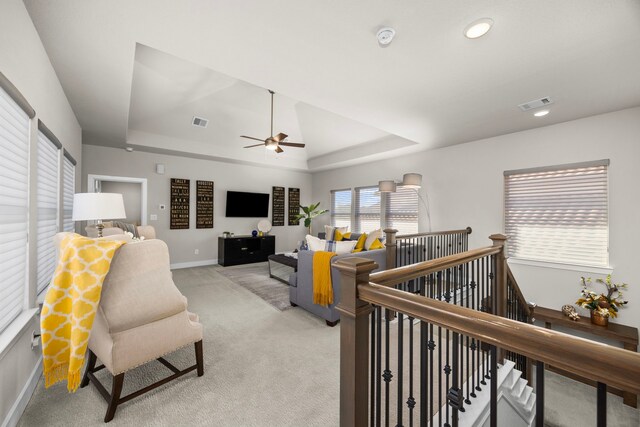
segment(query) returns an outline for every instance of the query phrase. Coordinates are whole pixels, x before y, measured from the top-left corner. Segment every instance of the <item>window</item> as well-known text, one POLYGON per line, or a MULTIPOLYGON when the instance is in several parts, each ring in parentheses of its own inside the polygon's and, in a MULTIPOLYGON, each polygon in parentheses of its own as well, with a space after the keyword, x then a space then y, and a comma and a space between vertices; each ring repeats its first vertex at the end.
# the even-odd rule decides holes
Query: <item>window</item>
POLYGON ((331 190, 331 207, 330 209, 331 223, 332 227, 344 227, 346 226, 351 227, 352 192, 350 188, 345 190, 331 190))
POLYGON ((63 195, 63 231, 68 232, 73 232, 75 228, 72 218, 73 202, 73 198, 75 191, 75 160, 65 151, 63 159, 63 183, 62 187, 63 195))
POLYGON ((27 256, 28 204, 29 192, 28 188, 30 116, 21 107, 4 89, 0 88, 0 333, 25 309, 27 281, 27 256))
POLYGON ((508 246, 510 256, 533 260, 595 266, 608 266, 608 159, 596 162, 505 172, 505 231, 510 237, 508 246))
POLYGON ((371 187, 361 187, 355 189, 355 220, 353 228, 353 232, 368 232, 376 229, 381 228, 381 198, 376 185, 371 187))
POLYGON ((418 197, 418 193, 413 189, 398 186, 396 192, 386 193, 386 212, 385 219, 386 227, 397 229, 399 235, 406 234, 413 234, 418 233, 418 216, 419 212, 418 197))
POLYGON ((59 194, 59 184, 60 144, 57 140, 43 124, 39 122, 37 153, 37 174, 36 189, 37 223, 36 248, 37 252, 37 269, 36 278, 38 295, 46 289, 52 277, 55 266, 55 250, 53 239, 58 230, 59 220, 58 216, 59 194))

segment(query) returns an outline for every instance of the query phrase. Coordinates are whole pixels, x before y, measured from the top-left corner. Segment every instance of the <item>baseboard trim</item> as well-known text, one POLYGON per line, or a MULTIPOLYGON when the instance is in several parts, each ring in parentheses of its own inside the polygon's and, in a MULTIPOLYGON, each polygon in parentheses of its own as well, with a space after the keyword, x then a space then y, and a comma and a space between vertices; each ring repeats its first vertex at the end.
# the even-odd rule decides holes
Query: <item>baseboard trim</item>
POLYGON ((16 427, 35 390, 42 373, 43 368, 42 363, 42 356, 40 356, 36 365, 33 370, 29 379, 22 390, 20 394, 14 403, 2 424, 2 427, 16 427))
POLYGON ((211 259, 209 260, 205 260, 188 262, 176 263, 171 264, 170 267, 172 269, 179 269, 195 267, 203 266, 214 265, 218 263, 218 259, 211 259))

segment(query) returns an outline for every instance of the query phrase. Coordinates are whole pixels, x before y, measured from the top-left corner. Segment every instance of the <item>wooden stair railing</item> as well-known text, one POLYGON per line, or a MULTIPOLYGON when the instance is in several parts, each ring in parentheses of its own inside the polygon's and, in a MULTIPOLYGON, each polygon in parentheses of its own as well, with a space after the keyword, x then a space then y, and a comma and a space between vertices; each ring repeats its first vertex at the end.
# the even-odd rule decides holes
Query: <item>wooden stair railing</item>
POLYGON ((640 394, 640 354, 539 327, 510 318, 508 301, 511 296, 522 308, 515 317, 531 312, 513 283, 509 291, 509 272, 504 253, 505 236, 493 235, 494 245, 377 273, 370 274, 377 266, 371 259, 347 258, 336 263, 342 277, 341 297, 338 309, 341 313, 340 418, 342 426, 381 425, 382 421, 394 425, 410 425, 417 419, 422 426, 431 423, 457 425, 459 415, 466 405, 473 404, 476 392, 489 385, 491 396, 490 425, 497 425, 497 392, 495 379, 500 352, 517 354, 536 361, 536 425, 542 426, 544 419, 544 366, 549 364, 578 375, 588 377, 598 382, 598 424, 606 423, 606 385, 640 394), (465 302, 458 304, 446 302, 445 291, 429 294, 456 282, 458 275, 471 284, 465 302), (434 286, 424 287, 426 295, 418 295, 395 288, 399 283, 420 278, 434 286), (384 313, 398 313, 393 327, 397 330, 397 348, 391 344, 390 317, 384 313), (496 309, 496 314, 480 312, 480 301, 488 297, 496 309), (419 338, 414 339, 414 325, 419 322, 419 338), (390 401, 394 394, 397 401, 392 406, 390 401), (405 352, 409 352, 407 365, 405 352), (390 360, 395 353, 397 360, 390 360))

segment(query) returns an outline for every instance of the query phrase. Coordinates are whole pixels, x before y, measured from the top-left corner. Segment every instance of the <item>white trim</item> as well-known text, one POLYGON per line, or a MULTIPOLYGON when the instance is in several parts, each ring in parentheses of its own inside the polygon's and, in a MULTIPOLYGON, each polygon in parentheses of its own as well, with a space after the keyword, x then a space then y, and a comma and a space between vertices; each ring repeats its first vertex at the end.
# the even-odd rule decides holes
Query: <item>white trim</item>
POLYGON ((88 174, 87 191, 90 192, 95 192, 95 182, 98 181, 123 182, 128 183, 137 183, 141 184, 141 225, 147 225, 147 178, 124 177, 88 174))
POLYGON ((558 263, 545 261, 540 261, 517 258, 508 258, 508 264, 525 265, 546 268, 565 270, 607 275, 612 274, 613 270, 612 266, 605 267, 571 264, 558 263))
POLYGON ((208 259, 210 260, 205 260, 186 262, 178 263, 174 263, 170 265, 170 269, 179 269, 195 267, 203 266, 214 265, 218 263, 218 259, 208 259))
POLYGON ((42 356, 40 356, 28 380, 11 408, 2 424, 2 427, 16 427, 35 390, 43 371, 42 356))
POLYGON ((9 324, 5 330, 0 335, 0 362, 6 354, 13 346, 19 337, 22 335, 29 325, 34 316, 39 312, 39 308, 31 308, 33 309, 23 310, 21 314, 9 324))

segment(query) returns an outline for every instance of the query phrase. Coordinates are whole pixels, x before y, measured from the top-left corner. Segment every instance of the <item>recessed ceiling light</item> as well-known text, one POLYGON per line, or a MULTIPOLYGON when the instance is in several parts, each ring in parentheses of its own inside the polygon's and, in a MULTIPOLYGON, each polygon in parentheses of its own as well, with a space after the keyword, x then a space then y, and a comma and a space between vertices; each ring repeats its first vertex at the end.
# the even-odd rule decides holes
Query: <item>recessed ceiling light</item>
POLYGON ((464 33, 465 37, 471 39, 475 39, 480 37, 486 34, 491 28, 493 24, 493 20, 489 18, 482 18, 475 21, 470 24, 465 28, 464 33))
POLYGON ((124 149, 128 152, 133 152, 134 150, 134 148, 132 147, 127 147, 124 149))
POLYGON ((385 47, 389 45, 392 41, 396 33, 394 29, 390 27, 383 27, 378 30, 376 36, 381 47, 385 47))
POLYGON ((549 110, 541 110, 535 113, 534 114, 535 117, 542 117, 547 115, 548 113, 549 115, 549 110))

